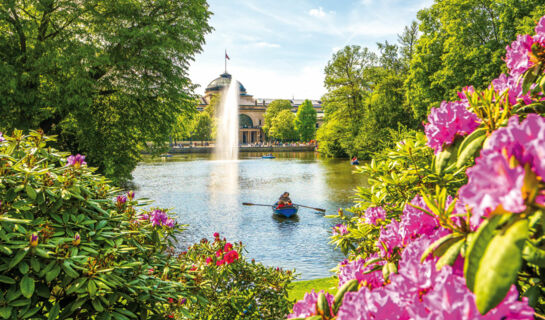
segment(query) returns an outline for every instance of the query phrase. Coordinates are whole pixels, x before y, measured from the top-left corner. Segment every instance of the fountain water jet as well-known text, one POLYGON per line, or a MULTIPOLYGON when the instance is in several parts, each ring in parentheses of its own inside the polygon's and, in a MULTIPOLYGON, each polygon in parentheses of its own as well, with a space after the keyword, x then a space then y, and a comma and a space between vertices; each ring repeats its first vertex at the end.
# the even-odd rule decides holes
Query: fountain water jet
POLYGON ((238 82, 232 76, 228 88, 224 89, 220 105, 217 111, 218 124, 216 134, 215 159, 220 160, 238 160, 239 136, 239 87, 238 82))

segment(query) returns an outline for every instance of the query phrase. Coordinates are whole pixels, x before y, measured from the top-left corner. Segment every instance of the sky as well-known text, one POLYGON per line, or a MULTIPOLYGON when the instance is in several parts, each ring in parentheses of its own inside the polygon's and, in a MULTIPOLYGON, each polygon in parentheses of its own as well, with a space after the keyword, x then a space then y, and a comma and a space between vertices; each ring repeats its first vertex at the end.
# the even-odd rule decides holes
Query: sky
POLYGON ((227 71, 245 86, 247 92, 256 98, 311 99, 319 99, 326 91, 323 86, 324 70, 333 53, 347 45, 360 45, 376 51, 376 43, 387 40, 391 43, 397 41, 397 35, 415 19, 418 11, 431 5, 434 0, 222 0, 208 0, 210 10, 214 13, 209 22, 214 30, 206 36, 206 42, 201 53, 197 54, 189 70, 189 75, 193 82, 201 86, 195 92, 202 95, 206 87, 210 82, 224 72, 224 50, 231 59, 227 61, 227 71))

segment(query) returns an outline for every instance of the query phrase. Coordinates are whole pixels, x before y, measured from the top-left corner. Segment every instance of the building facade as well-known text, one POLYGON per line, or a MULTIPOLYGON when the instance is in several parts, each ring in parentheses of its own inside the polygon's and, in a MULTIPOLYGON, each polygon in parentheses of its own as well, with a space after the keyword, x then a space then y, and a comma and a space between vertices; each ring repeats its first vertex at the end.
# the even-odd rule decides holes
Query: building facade
MULTIPOLYGON (((262 128, 264 124, 264 116, 268 106, 271 102, 278 99, 269 99, 255 98, 251 95, 247 93, 246 88, 238 81, 240 95, 239 100, 239 142, 242 144, 252 144, 264 142, 265 138, 262 128)), ((224 73, 215 79, 206 87, 204 96, 201 97, 198 109, 202 111, 210 104, 213 96, 221 94, 224 89, 228 88, 231 81, 232 77, 229 73, 224 73)), ((317 112, 317 128, 323 121, 323 114, 321 101, 317 100, 311 100, 313 106, 317 112)), ((296 113, 299 106, 306 100, 302 99, 284 99, 289 101, 292 105, 292 112, 296 113)))

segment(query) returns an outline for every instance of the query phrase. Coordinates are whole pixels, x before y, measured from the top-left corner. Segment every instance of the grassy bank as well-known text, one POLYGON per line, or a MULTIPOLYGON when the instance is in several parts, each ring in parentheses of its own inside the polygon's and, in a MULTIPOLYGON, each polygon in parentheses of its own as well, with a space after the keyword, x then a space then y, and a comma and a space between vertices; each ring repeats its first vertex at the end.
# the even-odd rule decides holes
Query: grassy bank
POLYGON ((305 293, 309 292, 313 289, 317 292, 323 290, 332 294, 335 294, 337 290, 337 279, 333 277, 324 278, 309 280, 299 281, 293 282, 294 286, 289 292, 289 299, 292 300, 294 299, 297 300, 303 299, 305 293))

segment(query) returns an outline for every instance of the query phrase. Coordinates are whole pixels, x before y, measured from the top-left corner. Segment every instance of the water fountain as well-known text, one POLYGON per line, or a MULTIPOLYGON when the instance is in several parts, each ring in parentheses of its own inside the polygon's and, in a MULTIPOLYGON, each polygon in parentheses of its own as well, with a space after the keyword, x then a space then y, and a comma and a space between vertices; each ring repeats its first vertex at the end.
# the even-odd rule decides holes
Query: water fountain
POLYGON ((229 85, 222 94, 221 102, 217 111, 218 119, 216 134, 215 159, 220 160, 238 160, 239 130, 239 88, 238 81, 231 76, 231 80, 229 85))

